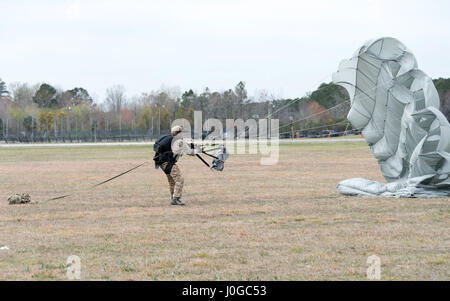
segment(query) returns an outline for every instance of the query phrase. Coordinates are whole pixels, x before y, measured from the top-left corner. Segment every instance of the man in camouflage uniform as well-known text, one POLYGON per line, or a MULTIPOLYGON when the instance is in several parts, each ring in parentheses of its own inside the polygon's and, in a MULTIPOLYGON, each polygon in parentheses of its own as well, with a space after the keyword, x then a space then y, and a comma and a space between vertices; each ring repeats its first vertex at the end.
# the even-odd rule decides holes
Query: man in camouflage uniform
POLYGON ((180 126, 174 126, 171 131, 171 135, 160 137, 156 143, 159 143, 160 150, 156 153, 155 158, 157 158, 156 163, 163 171, 166 174, 172 199, 171 205, 175 205, 184 206, 185 204, 181 202, 182 192, 184 184, 184 180, 179 167, 176 163, 183 154, 194 155, 202 151, 201 149, 195 148, 191 148, 183 139, 182 134, 183 128, 180 126), (168 146, 170 142, 170 150, 168 146))

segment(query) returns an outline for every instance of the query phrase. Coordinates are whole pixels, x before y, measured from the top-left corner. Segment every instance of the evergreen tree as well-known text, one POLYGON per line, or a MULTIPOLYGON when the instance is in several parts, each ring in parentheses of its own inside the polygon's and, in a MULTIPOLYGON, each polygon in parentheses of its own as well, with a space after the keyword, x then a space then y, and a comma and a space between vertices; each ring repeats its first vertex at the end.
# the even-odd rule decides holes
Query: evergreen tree
POLYGON ((33 101, 41 108, 48 108, 55 107, 58 105, 57 96, 57 92, 55 88, 50 85, 46 84, 42 84, 33 97, 33 101))
POLYGON ((8 88, 7 90, 6 84, 5 82, 1 80, 1 77, 0 79, 0 97, 6 96, 9 95, 8 88))

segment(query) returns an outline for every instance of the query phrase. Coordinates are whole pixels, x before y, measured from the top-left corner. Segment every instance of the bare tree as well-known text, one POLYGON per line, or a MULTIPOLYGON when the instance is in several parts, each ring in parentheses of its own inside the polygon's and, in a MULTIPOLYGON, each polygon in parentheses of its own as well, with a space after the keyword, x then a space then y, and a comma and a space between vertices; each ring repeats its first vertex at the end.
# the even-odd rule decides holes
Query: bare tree
POLYGON ((22 108, 24 108, 32 104, 33 104, 33 97, 38 89, 40 85, 39 84, 35 85, 29 85, 28 83, 14 82, 9 85, 9 90, 10 88, 12 99, 13 97, 14 102, 22 108))
POLYGON ((116 113, 120 113, 121 109, 125 106, 126 102, 125 89, 122 85, 115 85, 107 89, 106 94, 107 94, 106 99, 107 106, 108 106, 110 110, 116 113))

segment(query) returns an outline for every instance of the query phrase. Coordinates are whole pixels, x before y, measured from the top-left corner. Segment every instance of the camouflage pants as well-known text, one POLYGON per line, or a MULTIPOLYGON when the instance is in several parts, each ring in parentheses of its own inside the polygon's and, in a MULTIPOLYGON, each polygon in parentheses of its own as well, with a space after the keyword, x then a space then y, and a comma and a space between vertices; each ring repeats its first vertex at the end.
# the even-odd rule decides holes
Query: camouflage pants
MULTIPOLYGON (((166 174, 168 180, 170 192, 172 197, 176 197, 181 198, 184 184, 184 179, 179 168, 177 164, 174 164, 170 173, 171 174, 166 174)), ((164 170, 168 163, 163 163, 160 167, 164 170)))

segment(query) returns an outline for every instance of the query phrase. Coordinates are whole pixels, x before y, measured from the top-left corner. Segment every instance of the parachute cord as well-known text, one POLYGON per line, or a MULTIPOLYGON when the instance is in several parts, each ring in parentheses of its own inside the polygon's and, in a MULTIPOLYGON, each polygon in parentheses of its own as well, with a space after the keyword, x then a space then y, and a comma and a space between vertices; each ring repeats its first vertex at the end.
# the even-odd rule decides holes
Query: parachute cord
MULTIPOLYGON (((331 108, 324 110, 320 112, 309 115, 299 120, 297 120, 290 124, 279 127, 278 130, 287 126, 289 126, 292 124, 307 120, 318 115, 328 112, 351 101, 352 100, 348 100, 346 101, 341 103, 331 108)), ((380 86, 384 86, 391 83, 392 81, 390 80, 385 82, 384 82, 372 88, 355 95, 355 97, 359 96, 359 95, 368 93, 374 91, 380 87, 380 86)), ((322 87, 315 91, 320 91, 321 89, 328 88, 326 87, 322 87)), ((291 104, 294 102, 301 100, 302 99, 295 99, 291 104)), ((286 106, 282 107, 283 108, 286 106)))
POLYGON ((130 172, 138 168, 146 165, 149 164, 149 161, 147 161, 143 163, 130 169, 119 174, 104 181, 94 185, 86 189, 84 189, 78 190, 69 194, 64 195, 52 198, 42 202, 40 203, 46 203, 50 201, 62 199, 73 195, 74 193, 78 193, 88 191, 107 183, 130 172))
MULTIPOLYGON (((295 99, 293 100, 287 104, 286 104, 280 108, 270 114, 266 115, 263 119, 266 119, 271 117, 275 114, 279 112, 285 108, 287 107, 302 99, 295 99)), ((328 74, 319 81, 317 83, 315 86, 325 81, 330 75, 331 74, 328 74)), ((238 137, 241 133, 242 135, 242 131, 238 133, 237 132, 236 137, 238 137)), ((324 88, 326 87, 324 87, 323 88, 319 88, 318 90, 315 91, 319 91, 324 88)))
MULTIPOLYGON (((278 130, 285 127, 290 126, 296 123, 307 120, 318 115, 320 115, 327 112, 332 110, 345 104, 351 101, 349 100, 344 102, 343 102, 331 108, 324 110, 320 112, 315 113, 304 118, 297 120, 294 122, 290 123, 290 124, 279 127, 278 130)), ((338 122, 341 123, 343 122, 338 122)))
MULTIPOLYGON (((305 131, 319 129, 326 127, 330 127, 342 124, 347 122, 347 127, 349 122, 347 120, 343 120, 345 121, 342 121, 332 124, 320 126, 310 128, 302 129, 302 131, 305 131)), ((279 133, 280 134, 290 133, 290 131, 285 132, 279 133)), ((346 129, 347 131, 347 128, 346 129)))

